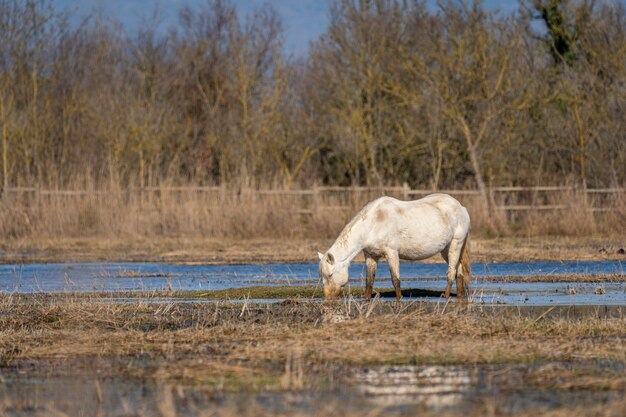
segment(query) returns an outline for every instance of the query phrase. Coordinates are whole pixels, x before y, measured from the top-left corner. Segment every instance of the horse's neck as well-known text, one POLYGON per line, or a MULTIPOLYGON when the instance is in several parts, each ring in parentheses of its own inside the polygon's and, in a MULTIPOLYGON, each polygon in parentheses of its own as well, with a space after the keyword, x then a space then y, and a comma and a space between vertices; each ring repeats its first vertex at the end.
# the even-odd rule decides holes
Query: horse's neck
POLYGON ((351 262, 362 249, 363 248, 346 248, 340 247, 336 249, 331 249, 331 251, 335 257, 335 258, 338 263, 342 263, 351 262))
POLYGON ((329 250, 333 255, 338 263, 350 263, 358 253, 362 251, 364 247, 361 241, 361 236, 359 228, 355 227, 347 238, 340 236, 331 247, 329 250))

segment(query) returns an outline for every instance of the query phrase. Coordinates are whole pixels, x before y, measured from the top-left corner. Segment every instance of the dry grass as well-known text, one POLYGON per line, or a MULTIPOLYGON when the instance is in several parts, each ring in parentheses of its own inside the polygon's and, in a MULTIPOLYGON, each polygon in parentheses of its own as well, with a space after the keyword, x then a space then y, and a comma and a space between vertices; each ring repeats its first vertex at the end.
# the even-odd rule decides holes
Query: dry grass
POLYGON ((288 197, 272 198, 244 192, 238 195, 233 193, 182 191, 164 192, 146 194, 122 189, 111 189, 98 194, 84 195, 41 195, 36 197, 28 194, 8 194, 3 197, 3 203, 0 207, 0 230, 4 236, 16 238, 37 236, 55 239, 67 237, 137 237, 168 236, 263 237, 274 236, 291 237, 302 230, 300 216, 288 197))
MULTIPOLYGON (((107 240, 135 240, 161 238, 196 238, 204 237, 238 239, 277 239, 312 238, 321 240, 334 238, 354 213, 370 200, 380 196, 380 192, 353 194, 346 192, 332 192, 320 197, 317 203, 320 208, 315 216, 301 213, 302 208, 313 208, 312 196, 273 194, 260 194, 244 189, 237 193, 218 189, 200 191, 163 189, 144 193, 117 188, 88 195, 55 195, 24 193, 11 193, 3 195, 0 211, 0 234, 11 242, 30 241, 61 241, 65 239, 93 238, 107 240)), ((621 195, 611 196, 612 200, 603 202, 605 206, 614 207, 614 211, 594 213, 589 210, 595 204, 590 198, 572 193, 559 193, 539 203, 566 206, 566 210, 517 212, 502 220, 504 230, 496 231, 491 229, 490 216, 477 198, 472 196, 459 198, 470 210, 474 237, 492 237, 498 235, 534 237, 547 235, 584 237, 593 236, 619 236, 619 231, 626 228, 626 208, 621 195)), ((510 204, 530 203, 537 198, 526 197, 529 201, 511 201, 510 204)))
POLYGON ((0 349, 3 366, 29 360, 88 358, 94 356, 123 357, 141 355, 170 358, 159 371, 163 377, 201 379, 202 375, 238 372, 265 373, 282 366, 291 353, 298 351, 308 370, 340 365, 361 365, 371 363, 495 363, 511 361, 606 359, 626 361, 626 352, 623 348, 626 324, 625 318, 599 318, 595 315, 575 320, 547 314, 537 315, 502 314, 503 309, 450 307, 444 312, 417 304, 343 301, 334 305, 291 302, 274 305, 149 303, 142 299, 128 304, 97 304, 97 298, 59 299, 35 296, 3 297, 0 308, 0 349))
POLYGON ((619 230, 626 228, 625 216, 626 212, 626 198, 623 194, 609 195, 600 194, 594 195, 587 195, 581 192, 575 192, 571 191, 550 196, 545 199, 546 204, 557 206, 566 206, 565 210, 555 210, 542 213, 538 211, 531 212, 521 218, 517 227, 525 234, 532 236, 544 235, 561 236, 591 236, 599 234, 612 234, 619 230), (592 207, 600 207, 604 205, 616 208, 617 210, 592 212, 592 207))
MULTIPOLYGON (((512 309, 488 308, 466 308, 461 305, 438 306, 419 304, 344 301, 331 305, 290 301, 275 305, 150 303, 150 299, 136 300, 128 304, 104 304, 96 296, 78 297, 24 296, 3 296, 0 300, 0 374, 6 370, 33 377, 69 376, 97 370, 98 378, 121 377, 152 381, 162 386, 157 415, 176 416, 180 394, 188 389, 210 393, 239 392, 314 392, 330 380, 340 384, 347 381, 353 370, 379 364, 534 364, 561 362, 626 361, 624 346, 626 322, 624 317, 610 318, 592 314, 576 319, 567 319, 552 312, 521 314, 512 309)), ((623 392, 626 388, 626 377, 618 372, 569 370, 547 365, 536 367, 526 375, 526 384, 537 389, 581 390, 623 392)), ((625 403, 613 401, 609 406, 574 406, 550 410, 543 409, 513 413, 520 416, 621 416, 625 403)), ((211 412, 206 414, 206 408, 185 399, 185 407, 200 416, 249 416, 268 415, 267 409, 255 405, 254 399, 211 406, 211 412)), ((355 416, 331 401, 314 411, 274 411, 271 415, 355 416)), ((474 407, 469 415, 497 415, 496 406, 485 399, 484 407, 474 407)), ((0 415, 20 409, 20 405, 6 400, 0 404, 0 415)), ((58 415, 52 405, 38 413, 31 408, 31 415, 58 415)), ((373 408, 367 414, 373 416, 384 415, 384 411, 373 408)), ((420 415, 434 415, 434 410, 420 410, 420 415)), ((456 414, 443 411, 438 416, 456 414)))

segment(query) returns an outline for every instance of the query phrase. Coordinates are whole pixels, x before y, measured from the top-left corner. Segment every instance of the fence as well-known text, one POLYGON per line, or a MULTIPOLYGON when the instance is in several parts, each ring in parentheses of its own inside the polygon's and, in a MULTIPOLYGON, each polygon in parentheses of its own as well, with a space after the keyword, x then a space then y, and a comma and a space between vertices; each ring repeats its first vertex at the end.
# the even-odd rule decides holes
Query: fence
MULTIPOLYGON (((26 205, 30 204, 39 205, 43 199, 59 197, 64 199, 115 196, 128 199, 137 198, 148 208, 155 201, 167 194, 205 194, 216 204, 228 198, 287 199, 299 207, 298 212, 302 214, 316 216, 325 211, 342 210, 351 210, 362 203, 383 195, 393 196, 405 200, 419 198, 435 192, 449 194, 460 199, 477 199, 481 196, 478 190, 428 190, 412 189, 406 185, 400 186, 365 187, 315 186, 310 189, 293 190, 271 189, 244 189, 234 190, 221 186, 166 186, 135 188, 129 188, 121 190, 49 190, 32 187, 16 187, 3 189, 2 200, 19 200, 26 205)), ((584 209, 593 212, 612 211, 623 207, 626 188, 583 188, 567 186, 548 186, 518 187, 494 187, 489 190, 496 204, 496 209, 505 212, 518 212, 542 210, 563 210, 571 208, 572 199, 562 197, 576 195, 584 197, 584 209)))
MULTIPOLYGON (((407 186, 393 187, 343 187, 315 186, 309 189, 293 190, 268 189, 264 190, 203 186, 161 186, 106 190, 55 190, 23 187, 5 188, 0 198, 0 236, 7 238, 37 237, 48 239, 63 237, 178 236, 247 237, 288 237, 299 236, 328 238, 334 236, 360 207, 376 197, 386 195, 408 200, 429 194, 434 191, 412 189, 407 186)), ((504 219, 513 231, 523 230, 528 234, 565 234, 612 233, 624 227, 626 190, 622 188, 585 189, 562 186, 543 186, 539 187, 496 187, 489 190, 498 212, 498 224, 504 219)), ((455 196, 470 211, 474 231, 490 233, 494 213, 487 210, 477 190, 438 190, 455 196)))

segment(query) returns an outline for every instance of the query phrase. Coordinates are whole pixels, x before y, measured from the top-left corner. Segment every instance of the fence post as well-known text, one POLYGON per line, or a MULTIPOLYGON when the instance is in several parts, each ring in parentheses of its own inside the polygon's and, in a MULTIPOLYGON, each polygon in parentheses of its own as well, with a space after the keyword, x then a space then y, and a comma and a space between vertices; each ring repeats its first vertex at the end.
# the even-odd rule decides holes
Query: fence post
POLYGON ((402 194, 403 198, 405 201, 409 199, 409 193, 410 189, 407 183, 408 182, 404 182, 402 188, 402 194))
POLYGON ((318 198, 318 194, 319 190, 318 189, 317 182, 314 182, 312 192, 313 190, 312 199, 312 216, 314 221, 317 220, 318 216, 318 205, 319 203, 318 198))
POLYGON ((35 187, 35 199, 37 212, 37 216, 41 216, 42 210, 41 193, 40 189, 40 185, 37 185, 36 189, 35 187))
POLYGON ((226 200, 227 191, 226 187, 226 183, 222 180, 220 183, 219 189, 220 203, 220 204, 224 204, 224 203, 226 200))

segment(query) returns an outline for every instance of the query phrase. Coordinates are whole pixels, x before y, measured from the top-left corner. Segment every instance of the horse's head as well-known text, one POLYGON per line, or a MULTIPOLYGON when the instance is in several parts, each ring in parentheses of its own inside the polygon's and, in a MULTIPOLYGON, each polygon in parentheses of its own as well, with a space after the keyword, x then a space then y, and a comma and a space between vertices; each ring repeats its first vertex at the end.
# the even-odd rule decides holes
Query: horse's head
POLYGON ((341 289, 348 281, 348 263, 336 263, 333 255, 329 252, 322 254, 318 252, 319 260, 319 275, 324 287, 324 298, 328 300, 336 298, 340 295, 341 289))

